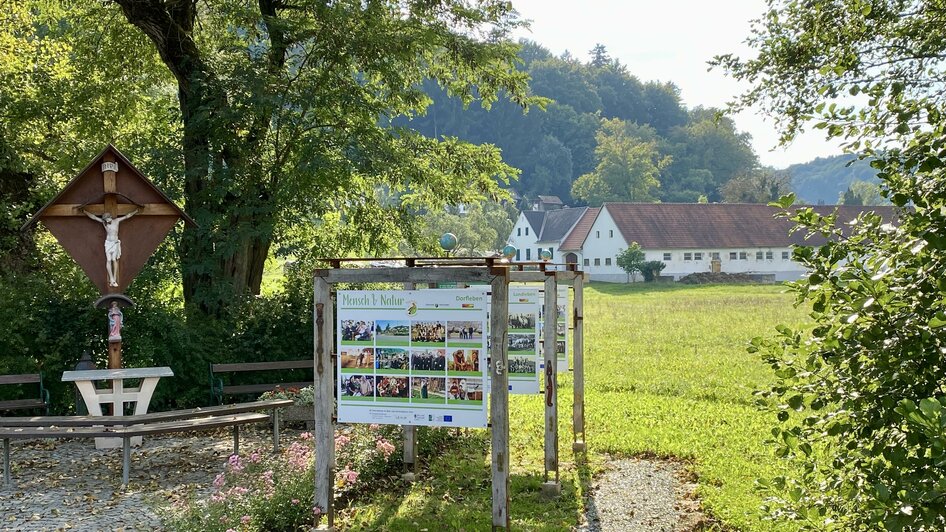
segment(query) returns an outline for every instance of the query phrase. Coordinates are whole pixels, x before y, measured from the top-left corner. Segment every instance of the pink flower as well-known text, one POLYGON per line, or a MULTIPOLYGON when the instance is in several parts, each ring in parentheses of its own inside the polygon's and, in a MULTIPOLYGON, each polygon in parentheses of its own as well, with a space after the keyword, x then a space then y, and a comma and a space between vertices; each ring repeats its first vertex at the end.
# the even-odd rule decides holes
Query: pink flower
POLYGON ((223 473, 219 473, 215 478, 213 482, 213 487, 218 489, 224 486, 225 482, 225 474, 223 473))
POLYGON ((299 499, 292 499, 290 504, 297 505, 300 503, 299 499))
POLYGON ((226 532, 237 532, 236 530, 232 528, 228 528, 226 532))
POLYGON ((313 509, 313 514, 316 516, 318 516, 322 514, 322 511, 320 507, 316 506, 314 506, 313 509))
POLYGON ((253 452, 250 456, 249 458, 252 463, 259 463, 261 460, 261 456, 259 452, 253 452))
POLYGON ((376 442, 376 448, 387 458, 396 450, 395 446, 383 438, 376 442))
POLYGON ((349 437, 343 434, 341 434, 335 438, 335 447, 337 451, 345 446, 351 441, 349 437))
POLYGON ((247 524, 251 521, 251 517, 248 515, 243 515, 241 518, 241 523, 245 525, 246 524, 247 524))
POLYGON ((308 432, 304 432, 299 435, 300 439, 305 440, 309 440, 313 438, 313 437, 312 433, 308 432))
POLYGON ((378 424, 370 424, 369 427, 372 430, 378 430, 380 427, 380 425, 378 424))
POLYGON ((243 465, 239 456, 235 454, 229 457, 228 464, 233 471, 238 472, 243 469, 243 465))

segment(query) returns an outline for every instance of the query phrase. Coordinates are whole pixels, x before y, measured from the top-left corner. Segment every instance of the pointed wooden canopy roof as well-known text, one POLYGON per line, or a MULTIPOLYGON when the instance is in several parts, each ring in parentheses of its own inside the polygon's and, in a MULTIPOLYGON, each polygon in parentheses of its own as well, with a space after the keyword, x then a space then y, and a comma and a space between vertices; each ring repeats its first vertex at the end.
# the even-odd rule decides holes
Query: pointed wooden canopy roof
POLYGON ((53 198, 45 205, 23 226, 25 230, 40 220, 76 261, 103 294, 123 292, 179 219, 183 218, 186 224, 196 225, 194 221, 188 216, 148 179, 114 146, 109 145, 96 157, 53 198), (87 217, 83 210, 99 216, 107 212, 116 217, 129 214, 137 209, 136 216, 120 222, 119 237, 122 243, 119 264, 118 286, 108 286, 105 249, 105 231, 102 224, 87 217))

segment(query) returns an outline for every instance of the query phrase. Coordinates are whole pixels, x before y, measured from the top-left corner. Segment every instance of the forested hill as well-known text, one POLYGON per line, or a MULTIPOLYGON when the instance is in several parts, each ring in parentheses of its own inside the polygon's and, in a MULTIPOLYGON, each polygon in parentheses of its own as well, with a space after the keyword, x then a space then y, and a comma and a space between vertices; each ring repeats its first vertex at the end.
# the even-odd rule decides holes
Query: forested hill
POLYGON ((879 181, 876 175, 877 171, 871 167, 868 160, 859 160, 853 155, 839 155, 825 158, 818 158, 806 163, 792 165, 785 169, 791 180, 791 187, 800 198, 807 203, 816 204, 820 202, 830 204, 838 202, 840 196, 856 181, 862 181, 877 185, 879 181))
POLYGON ((425 114, 405 123, 428 137, 453 136, 478 143, 492 143, 502 149, 503 160, 523 171, 513 188, 523 196, 557 195, 570 204, 618 200, 637 201, 695 202, 703 195, 710 201, 723 201, 721 189, 728 180, 757 170, 757 159, 747 134, 737 132, 731 120, 724 118, 716 123, 716 109, 687 109, 681 102, 679 90, 670 82, 641 81, 598 45, 585 63, 567 54, 558 58, 536 43, 524 42, 520 54, 522 67, 530 73, 533 93, 552 99, 544 111, 535 107, 525 114, 519 107, 501 98, 488 112, 475 103, 466 108, 431 81, 425 90, 434 101, 425 114), (572 184, 581 178, 577 197, 572 196, 572 184))

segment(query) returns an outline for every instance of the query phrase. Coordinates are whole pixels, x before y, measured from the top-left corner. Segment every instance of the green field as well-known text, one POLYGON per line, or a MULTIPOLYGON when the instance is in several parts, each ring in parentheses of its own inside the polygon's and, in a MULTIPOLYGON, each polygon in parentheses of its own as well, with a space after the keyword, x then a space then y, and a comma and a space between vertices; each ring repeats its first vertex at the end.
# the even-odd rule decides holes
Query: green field
MULTIPOLYGON (((763 499, 752 489, 755 478, 776 476, 782 466, 764 444, 774 419, 754 407, 752 392, 770 381, 770 371, 756 356, 745 352, 746 342, 755 335, 772 335, 777 323, 795 324, 805 320, 805 311, 791 307, 793 299, 781 286, 741 286, 613 285, 594 283, 585 291, 586 425, 589 449, 587 465, 571 449, 572 374, 560 375, 560 471, 563 495, 557 501, 544 500, 539 491, 543 479, 543 396, 511 396, 511 514, 513 530, 568 530, 577 524, 584 506, 582 498, 608 455, 618 457, 644 455, 682 459, 698 479, 698 494, 706 511, 730 528, 748 531, 792 530, 764 520, 759 509, 763 499)), ((486 530, 490 528, 489 432, 468 429, 464 441, 431 460, 420 481, 402 492, 381 494, 345 513, 342 522, 357 529, 445 529, 486 530)))

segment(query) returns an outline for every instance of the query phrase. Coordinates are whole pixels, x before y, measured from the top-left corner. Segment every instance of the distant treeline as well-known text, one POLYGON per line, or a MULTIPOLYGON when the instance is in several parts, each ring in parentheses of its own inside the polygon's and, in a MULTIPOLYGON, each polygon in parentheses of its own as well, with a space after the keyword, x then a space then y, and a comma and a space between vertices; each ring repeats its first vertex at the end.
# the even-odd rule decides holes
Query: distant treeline
MULTIPOLYGON (((646 144, 654 151, 626 150, 638 154, 645 153, 655 161, 670 161, 647 167, 659 169, 659 182, 644 198, 669 202, 696 202, 703 196, 710 201, 723 201, 721 188, 731 178, 757 170, 758 160, 750 145, 750 135, 738 132, 730 119, 718 117, 716 109, 698 107, 690 110, 682 104, 679 89, 670 82, 642 82, 600 45, 593 50, 587 63, 567 54, 557 57, 535 42, 522 42, 521 67, 530 74, 532 91, 551 100, 544 110, 533 108, 524 114, 518 106, 505 100, 495 103, 488 112, 475 103, 466 108, 459 99, 453 98, 433 82, 427 82, 426 91, 433 101, 425 115, 398 122, 431 137, 452 136, 478 143, 491 143, 501 148, 504 160, 523 172, 513 187, 521 196, 558 195, 567 203, 578 203, 572 197, 572 184, 581 176, 595 172, 603 154, 595 154, 605 121, 616 119, 625 123, 627 139, 633 144, 646 144)), ((634 179, 635 162, 626 161, 630 179, 634 179)))

